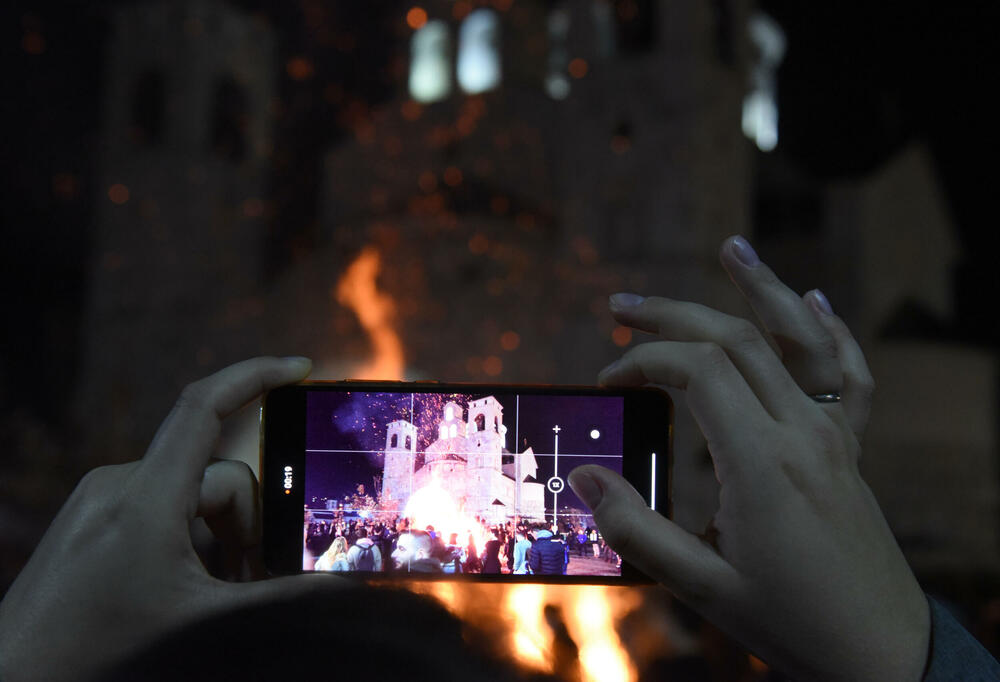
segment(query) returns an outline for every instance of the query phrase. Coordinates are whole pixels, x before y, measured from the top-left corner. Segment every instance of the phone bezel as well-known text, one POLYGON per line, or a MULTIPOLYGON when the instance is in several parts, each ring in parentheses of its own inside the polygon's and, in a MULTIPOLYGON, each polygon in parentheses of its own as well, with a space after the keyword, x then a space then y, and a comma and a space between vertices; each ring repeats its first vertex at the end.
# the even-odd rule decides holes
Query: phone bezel
MULTIPOLYGON (((264 397, 261 410, 260 437, 260 490, 262 533, 262 555, 266 569, 273 575, 310 573, 302 570, 302 526, 305 487, 300 480, 286 495, 284 485, 286 465, 296 472, 304 472, 305 454, 305 414, 307 393, 314 390, 369 392, 482 393, 496 392, 540 395, 603 395, 624 397, 623 474, 649 504, 655 478, 657 512, 670 518, 673 405, 668 393, 652 387, 612 388, 590 386, 374 381, 310 381, 271 390, 264 397), (666 429, 635 428, 638 424, 663 423, 664 414, 668 417, 666 429), (628 453, 657 453, 654 458, 628 453)), ((342 575, 371 581, 434 580, 478 582, 629 585, 654 582, 630 563, 623 561, 621 576, 518 575, 502 574, 429 574, 398 572, 350 572, 342 575)))

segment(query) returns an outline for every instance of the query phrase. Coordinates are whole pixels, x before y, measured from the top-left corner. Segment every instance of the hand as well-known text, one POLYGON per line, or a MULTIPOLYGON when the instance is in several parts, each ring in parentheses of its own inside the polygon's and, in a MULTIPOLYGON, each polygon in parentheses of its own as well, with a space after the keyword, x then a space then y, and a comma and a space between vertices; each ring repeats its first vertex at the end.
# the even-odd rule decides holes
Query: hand
POLYGON ((687 390, 687 402, 708 443, 721 489, 719 508, 705 537, 695 536, 649 509, 639 494, 621 477, 598 466, 581 466, 569 475, 570 486, 592 507, 597 525, 615 550, 773 666, 797 678, 816 680, 920 680, 927 658, 930 627, 928 604, 858 468, 860 436, 867 421, 872 382, 862 354, 849 332, 816 291, 801 298, 780 282, 741 237, 727 239, 720 252, 722 263, 770 333, 771 343, 752 323, 694 304, 660 298, 612 297, 612 313, 620 323, 658 334, 663 340, 636 346, 600 374, 600 382, 610 385, 662 384, 687 390), (809 394, 840 392, 841 403, 818 404, 809 394))
POLYGON ((227 548, 249 551, 259 542, 255 481, 251 470, 241 462, 219 461, 207 467, 223 418, 269 389, 305 378, 311 363, 303 358, 256 358, 229 367, 186 388, 141 461, 91 470, 81 481, 51 525, 29 561, 0 604, 0 678, 5 682, 78 680, 91 678, 119 660, 139 650, 170 630, 218 612, 261 600, 291 596, 330 582, 327 576, 298 576, 252 583, 228 583, 209 576, 192 547, 188 523, 202 516, 227 548))

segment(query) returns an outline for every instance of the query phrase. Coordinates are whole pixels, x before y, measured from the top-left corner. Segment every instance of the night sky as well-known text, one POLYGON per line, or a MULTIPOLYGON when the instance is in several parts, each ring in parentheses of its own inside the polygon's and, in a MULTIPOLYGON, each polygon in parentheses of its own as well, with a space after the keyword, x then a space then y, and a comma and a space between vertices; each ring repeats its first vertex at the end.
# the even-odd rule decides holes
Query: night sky
MULTIPOLYGON (((416 424, 418 453, 434 441, 445 403, 453 400, 464 407, 484 395, 441 394, 407 394, 313 391, 308 396, 306 450, 356 450, 350 453, 307 452, 305 499, 308 505, 313 497, 341 498, 355 492, 358 484, 364 484, 367 491, 371 489, 373 477, 381 473, 382 458, 378 452, 385 448, 386 424, 399 418, 416 424), (411 418, 411 398, 416 419, 411 418)), ((553 426, 559 425, 559 476, 564 479, 574 467, 584 464, 599 464, 621 472, 620 460, 606 455, 621 457, 623 450, 623 399, 619 397, 520 395, 508 394, 490 393, 503 405, 503 422, 507 427, 507 449, 521 452, 532 446, 539 466, 536 480, 544 484, 553 474, 555 462, 553 426), (596 439, 591 434, 595 429, 599 434, 596 439), (514 448, 515 436, 520 447, 514 448)), ((567 487, 559 495, 558 506, 586 508, 567 487)), ((552 493, 546 493, 547 508, 552 504, 552 493)))

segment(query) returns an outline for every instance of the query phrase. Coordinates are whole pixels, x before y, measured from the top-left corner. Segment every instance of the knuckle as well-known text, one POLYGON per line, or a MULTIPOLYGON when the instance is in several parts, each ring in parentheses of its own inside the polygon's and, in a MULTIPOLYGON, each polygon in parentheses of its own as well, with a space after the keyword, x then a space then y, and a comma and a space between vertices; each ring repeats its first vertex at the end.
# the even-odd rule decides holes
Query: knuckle
POLYGON ((133 499, 130 493, 130 475, 135 469, 135 463, 122 464, 99 466, 85 474, 74 491, 73 497, 77 506, 78 514, 81 519, 101 519, 103 523, 116 523, 133 499))
POLYGON ((101 487, 104 478, 107 474, 106 470, 107 466, 99 466, 87 472, 79 481, 74 491, 74 495, 84 495, 92 493, 101 487))
POLYGON ((814 343, 814 351, 822 357, 828 359, 837 360, 839 357, 838 347, 835 339, 829 333, 821 333, 814 343))
POLYGON ((127 464, 102 465, 90 470, 82 477, 77 485, 77 489, 85 493, 96 493, 110 485, 114 485, 121 479, 123 475, 130 467, 131 463, 127 464))
POLYGON ((727 353, 719 344, 712 342, 703 342, 698 344, 697 349, 699 364, 703 370, 714 371, 720 371, 729 361, 727 353))
POLYGON ((736 348, 747 350, 757 349, 764 341, 763 337, 756 325, 745 319, 741 318, 735 318, 731 323, 728 333, 729 338, 736 348))
POLYGON ((818 419, 808 426, 809 437, 822 452, 829 452, 838 449, 842 446, 842 435, 839 428, 829 419, 818 419))
POLYGON ((205 410, 209 404, 208 393, 202 381, 196 381, 185 386, 182 390, 176 402, 176 408, 181 409, 189 409, 193 411, 205 410))

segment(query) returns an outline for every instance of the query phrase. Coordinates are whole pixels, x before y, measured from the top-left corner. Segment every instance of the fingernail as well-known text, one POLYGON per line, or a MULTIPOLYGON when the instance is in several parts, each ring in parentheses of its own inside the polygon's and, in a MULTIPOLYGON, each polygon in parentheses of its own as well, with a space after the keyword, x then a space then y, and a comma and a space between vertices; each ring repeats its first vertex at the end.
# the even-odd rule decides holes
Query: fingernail
POLYGON ((592 510, 600 503, 603 497, 603 490, 597 481, 596 478, 585 472, 572 471, 569 476, 568 481, 571 487, 578 497, 592 510))
POLYGON ((620 358, 608 365, 599 372, 598 377, 598 384, 604 384, 604 378, 618 368, 621 364, 624 359, 620 358))
POLYGON ((311 367, 312 363, 311 359, 303 356, 288 356, 281 359, 285 362, 292 365, 296 365, 302 368, 303 370, 311 367))
POLYGON ((757 265, 761 262, 756 252, 747 240, 741 236, 736 236, 731 243, 732 250, 735 256, 741 263, 747 267, 753 267, 757 265))
POLYGON ((825 295, 824 295, 819 289, 815 289, 809 292, 811 302, 813 303, 813 307, 825 315, 832 315, 833 313, 832 307, 825 295))
POLYGON ((610 306, 613 308, 623 308, 635 306, 640 304, 646 299, 643 296, 632 293, 616 293, 610 297, 610 306))

